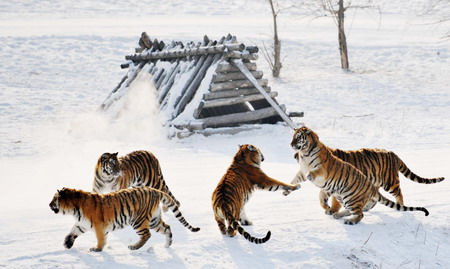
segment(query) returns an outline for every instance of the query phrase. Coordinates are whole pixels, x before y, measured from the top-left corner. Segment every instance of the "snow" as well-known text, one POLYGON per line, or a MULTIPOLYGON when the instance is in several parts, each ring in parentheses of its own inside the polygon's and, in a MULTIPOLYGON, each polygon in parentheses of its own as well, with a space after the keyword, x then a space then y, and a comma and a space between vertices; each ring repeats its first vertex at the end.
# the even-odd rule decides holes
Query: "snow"
POLYGON ((303 11, 290 10, 280 14, 279 28, 284 60, 280 78, 274 80, 262 55, 257 63, 273 89, 279 93, 277 100, 291 111, 304 111, 306 117, 294 120, 314 129, 326 145, 346 149, 377 147, 395 151, 416 174, 426 177, 446 176, 444 183, 421 185, 400 177, 406 206, 424 206, 431 212, 427 218, 420 212, 398 212, 379 204, 368 213, 358 225, 349 226, 324 214, 318 202, 318 189, 308 182, 303 183, 301 189, 285 197, 280 192, 255 192, 245 209, 254 225, 247 229, 253 236, 263 236, 270 229, 273 237, 264 245, 253 245, 240 236, 228 238, 221 235, 214 220, 210 201, 213 190, 230 163, 238 144, 250 143, 259 147, 266 158, 261 168, 270 176, 288 183, 299 169, 289 145, 293 132, 284 124, 258 126, 253 130, 232 135, 193 136, 183 139, 167 139, 168 131, 152 105, 154 96, 148 93, 151 86, 137 81, 127 96, 106 114, 98 111, 100 105, 127 72, 119 67, 125 61, 124 56, 133 53, 142 30, 161 40, 200 41, 206 33, 213 40, 230 33, 247 45, 270 43, 271 19, 267 4, 263 1, 148 1, 36 1, 8 1, 0 5, 0 147, 0 267, 13 268, 147 268, 450 268, 449 170, 450 142, 450 52, 448 42, 440 39, 447 29, 430 23, 433 18, 417 15, 426 4, 425 0, 381 2, 382 17, 364 10, 348 14, 347 27, 351 73, 340 71, 336 28, 330 18, 313 19, 298 15, 303 11), (65 187, 91 190, 95 161, 104 152, 117 152, 121 155, 137 149, 149 149, 159 158, 168 186, 182 204, 181 209, 188 222, 203 229, 194 234, 182 227, 170 212, 164 215, 174 234, 172 247, 164 248, 164 237, 155 233, 142 249, 131 252, 126 246, 138 238, 130 227, 112 233, 103 252, 94 254, 87 250, 96 243, 95 234, 88 233, 78 238, 71 250, 64 249, 62 242, 75 220, 71 217, 56 215, 47 207, 56 190, 65 187))

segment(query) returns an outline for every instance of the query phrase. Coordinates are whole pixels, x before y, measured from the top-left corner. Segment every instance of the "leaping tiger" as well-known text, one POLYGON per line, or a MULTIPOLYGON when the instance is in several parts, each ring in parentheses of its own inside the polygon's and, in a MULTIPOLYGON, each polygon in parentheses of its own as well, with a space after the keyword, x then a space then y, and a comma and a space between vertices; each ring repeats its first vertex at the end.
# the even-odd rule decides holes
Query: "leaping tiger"
POLYGON ((329 148, 320 141, 317 134, 307 127, 303 127, 296 129, 291 142, 291 146, 298 154, 301 170, 305 177, 325 193, 333 196, 346 209, 339 212, 334 212, 333 217, 340 218, 351 215, 352 217, 345 220, 344 224, 357 224, 363 217, 363 210, 369 208, 373 207, 374 203, 379 202, 387 206, 400 211, 423 211, 427 217, 429 214, 428 210, 423 207, 407 207, 391 201, 380 194, 377 187, 362 173, 352 165, 334 156, 329 148))

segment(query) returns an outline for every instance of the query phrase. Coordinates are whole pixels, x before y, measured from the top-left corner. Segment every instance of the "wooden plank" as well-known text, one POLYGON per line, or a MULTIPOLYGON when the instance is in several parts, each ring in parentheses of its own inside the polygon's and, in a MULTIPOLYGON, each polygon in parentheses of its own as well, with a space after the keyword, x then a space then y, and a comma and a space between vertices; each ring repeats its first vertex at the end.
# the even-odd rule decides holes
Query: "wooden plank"
MULTIPOLYGON (((210 86, 210 91, 212 92, 224 90, 230 90, 238 88, 250 88, 255 87, 251 81, 249 80, 237 80, 235 81, 224 82, 212 83, 210 86)), ((258 85, 263 86, 267 86, 268 84, 268 80, 266 79, 261 79, 257 80, 258 85)))
POLYGON ((289 117, 272 98, 265 91, 257 80, 252 76, 250 72, 245 66, 242 61, 235 60, 231 60, 230 62, 241 70, 246 76, 248 80, 250 80, 252 84, 256 87, 269 103, 277 112, 282 119, 293 129, 297 128, 296 127, 295 125, 289 117))
MULTIPOLYGON (((245 75, 241 72, 230 72, 226 73, 219 73, 214 74, 212 78, 212 82, 221 82, 239 80, 246 79, 245 75)), ((261 71, 250 71, 253 76, 257 79, 261 79, 263 76, 263 72, 261 71)))
MULTIPOLYGON (((197 63, 196 63, 192 72, 192 74, 187 80, 183 86, 182 91, 181 89, 180 95, 175 101, 173 108, 174 113, 172 117, 172 119, 176 117, 179 105, 179 104, 189 87, 193 80, 195 79, 196 75, 199 71, 203 65, 203 64, 207 58, 207 55, 202 55, 197 57, 199 57, 199 59, 197 63)), ((212 41, 210 41, 207 46, 210 46, 212 43, 212 41)))
POLYGON ((251 60, 255 61, 259 58, 258 54, 252 54, 247 51, 242 52, 234 51, 230 51, 226 53, 225 52, 225 57, 228 58, 240 59, 249 60, 249 61, 251 60))
MULTIPOLYGON (((235 104, 239 103, 248 102, 264 99, 265 97, 258 92, 258 94, 248 95, 231 98, 227 98, 217 99, 207 101, 203 101, 204 103, 203 107, 205 108, 222 106, 235 104)), ((276 92, 272 92, 268 93, 272 98, 277 96, 279 94, 276 92)))
MULTIPOLYGON (((175 107, 174 116, 175 117, 176 117, 183 112, 186 106, 192 99, 193 98, 207 71, 212 64, 220 59, 221 55, 217 54, 216 55, 212 54, 207 56, 205 61, 201 67, 195 75, 195 77, 191 84, 186 91, 186 92, 181 99, 178 105, 178 107, 175 107)), ((224 43, 224 40, 219 41, 224 43)))
MULTIPOLYGON (((278 115, 278 113, 273 107, 269 107, 264 109, 258 110, 239 113, 225 115, 206 118, 197 121, 203 122, 206 128, 211 127, 217 127, 230 126, 248 123, 254 122, 266 118, 278 115)), ((281 105, 280 108, 285 109, 285 105, 281 105)))
MULTIPOLYGON (((240 72, 240 70, 236 67, 231 64, 227 61, 223 61, 217 65, 216 73, 227 72, 240 72)), ((250 63, 245 63, 245 65, 250 71, 254 71, 257 70, 257 66, 256 63, 252 62, 248 62, 250 63)))
MULTIPOLYGON (((195 48, 178 50, 166 51, 157 51, 149 53, 137 54, 124 56, 126 60, 131 60, 137 62, 152 60, 157 59, 163 59, 178 58, 190 56, 197 56, 209 54, 224 53, 225 51, 232 52, 237 52, 245 50, 245 45, 241 43, 237 43, 233 44, 223 44, 212 46, 202 46, 195 48)), ((235 54, 229 54, 235 56, 228 56, 231 57, 240 57, 240 53, 235 54)), ((248 55, 252 55, 245 51, 243 54, 248 55)), ((248 57, 247 55, 243 57, 248 57)))
MULTIPOLYGON (((212 92, 207 93, 203 95, 203 100, 207 101, 208 100, 218 99, 222 98, 235 97, 243 95, 247 95, 259 93, 259 90, 255 88, 244 88, 242 89, 237 89, 220 91, 212 92)), ((271 88, 267 86, 262 88, 267 92, 271 92, 271 88)))

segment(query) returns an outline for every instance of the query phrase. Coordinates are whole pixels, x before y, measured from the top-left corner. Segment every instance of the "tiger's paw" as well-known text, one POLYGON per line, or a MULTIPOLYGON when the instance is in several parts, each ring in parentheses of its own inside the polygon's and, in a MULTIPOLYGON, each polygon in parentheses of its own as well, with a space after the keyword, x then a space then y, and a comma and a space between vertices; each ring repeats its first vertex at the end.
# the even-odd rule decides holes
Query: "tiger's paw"
POLYGON ((351 220, 346 219, 345 221, 344 219, 344 224, 350 225, 354 225, 358 223, 351 220))
POLYGON ((140 246, 133 245, 129 245, 128 248, 131 250, 136 250, 140 248, 140 246))
POLYGON ((297 190, 301 188, 301 185, 300 184, 297 184, 293 185, 293 186, 291 190, 293 191, 297 190))
POLYGON ((333 215, 337 212, 330 210, 332 209, 327 209, 326 211, 325 209, 325 214, 328 215, 333 215))
MULTIPOLYGON (((337 212, 333 213, 332 214, 335 219, 339 219, 343 217, 337 212)), ((330 213, 331 215, 331 210, 330 213)))
POLYGON ((64 244, 63 244, 65 248, 69 249, 73 246, 74 242, 77 237, 76 235, 72 235, 70 234, 65 237, 64 244))
POLYGON ((94 252, 100 252, 103 250, 101 248, 93 247, 89 249, 89 251, 94 252))
POLYGON ((288 190, 284 190, 282 194, 285 196, 289 195, 292 191, 288 190))

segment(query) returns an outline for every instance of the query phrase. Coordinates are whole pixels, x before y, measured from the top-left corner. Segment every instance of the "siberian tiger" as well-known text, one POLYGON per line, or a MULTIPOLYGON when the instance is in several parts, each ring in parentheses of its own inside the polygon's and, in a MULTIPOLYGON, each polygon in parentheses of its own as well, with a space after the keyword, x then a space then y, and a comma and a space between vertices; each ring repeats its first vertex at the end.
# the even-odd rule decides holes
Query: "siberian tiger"
POLYGON ((166 239, 165 247, 169 247, 172 243, 172 235, 170 226, 162 220, 159 204, 161 200, 167 204, 180 222, 186 227, 193 232, 199 231, 199 228, 194 228, 185 220, 174 201, 166 194, 158 190, 148 187, 119 190, 121 191, 105 194, 101 194, 85 192, 81 190, 66 188, 57 191, 49 205, 55 214, 60 213, 75 216, 76 222, 69 233, 65 238, 64 245, 68 250, 72 247, 76 238, 80 235, 89 230, 93 230, 97 238, 97 245, 89 250, 94 251, 102 251, 106 243, 106 238, 109 232, 131 225, 141 239, 134 244, 128 246, 129 249, 134 250, 141 248, 151 236, 149 229, 154 229, 155 231, 165 235, 166 239))
POLYGON ((231 237, 235 236, 236 230, 250 242, 258 244, 264 243, 270 239, 271 233, 269 230, 264 238, 255 238, 243 229, 241 225, 253 225, 246 216, 244 207, 255 188, 271 191, 275 191, 279 189, 290 190, 297 190, 301 185, 296 185, 286 184, 269 177, 261 170, 260 165, 264 158, 259 149, 255 146, 246 144, 239 147, 238 151, 235 155, 232 163, 214 191, 212 195, 212 203, 215 219, 222 234, 227 234, 231 237), (228 222, 228 228, 225 227, 228 222))
MULTIPOLYGON (((150 152, 141 150, 130 153, 124 156, 117 157, 118 153, 104 153, 98 160, 95 169, 95 175, 93 185, 93 192, 100 193, 115 191, 131 187, 139 187, 148 186, 162 191, 168 194, 175 203, 180 206, 179 202, 170 191, 164 180, 160 165, 158 159, 150 152)), ((163 210, 167 212, 167 206, 163 204, 163 210)))
MULTIPOLYGON (((415 182, 425 184, 431 184, 440 182, 444 180, 444 177, 432 178, 424 178, 417 175, 410 170, 406 165, 394 152, 381 149, 369 149, 365 148, 357 150, 346 151, 338 149, 329 148, 332 154, 342 160, 351 164, 360 171, 377 187, 381 187, 386 191, 393 195, 396 199, 396 204, 404 205, 403 196, 400 188, 399 171, 407 178, 415 182)), ((340 207, 340 205, 333 196, 332 201, 332 206, 327 205, 329 196, 326 192, 320 191, 320 204, 325 209, 327 214, 331 214, 338 211, 340 207)), ((290 184, 301 182, 305 180, 302 174, 302 171, 299 172, 290 184)), ((299 162, 298 153, 295 153, 294 157, 299 162)), ((287 195, 288 191, 284 193, 287 195)))
POLYGON ((291 144, 291 147, 298 152, 299 161, 302 171, 308 180, 321 189, 323 193, 331 195, 336 198, 339 203, 344 206, 345 210, 333 213, 334 218, 339 218, 352 215, 352 217, 345 220, 345 224, 357 224, 363 217, 363 209, 373 207, 374 203, 379 202, 389 207, 394 208, 400 211, 423 211, 427 217, 429 213, 424 207, 407 207, 391 201, 387 199, 379 193, 378 188, 361 172, 352 165, 334 156, 329 148, 320 141, 318 135, 307 127, 296 128, 291 144))

